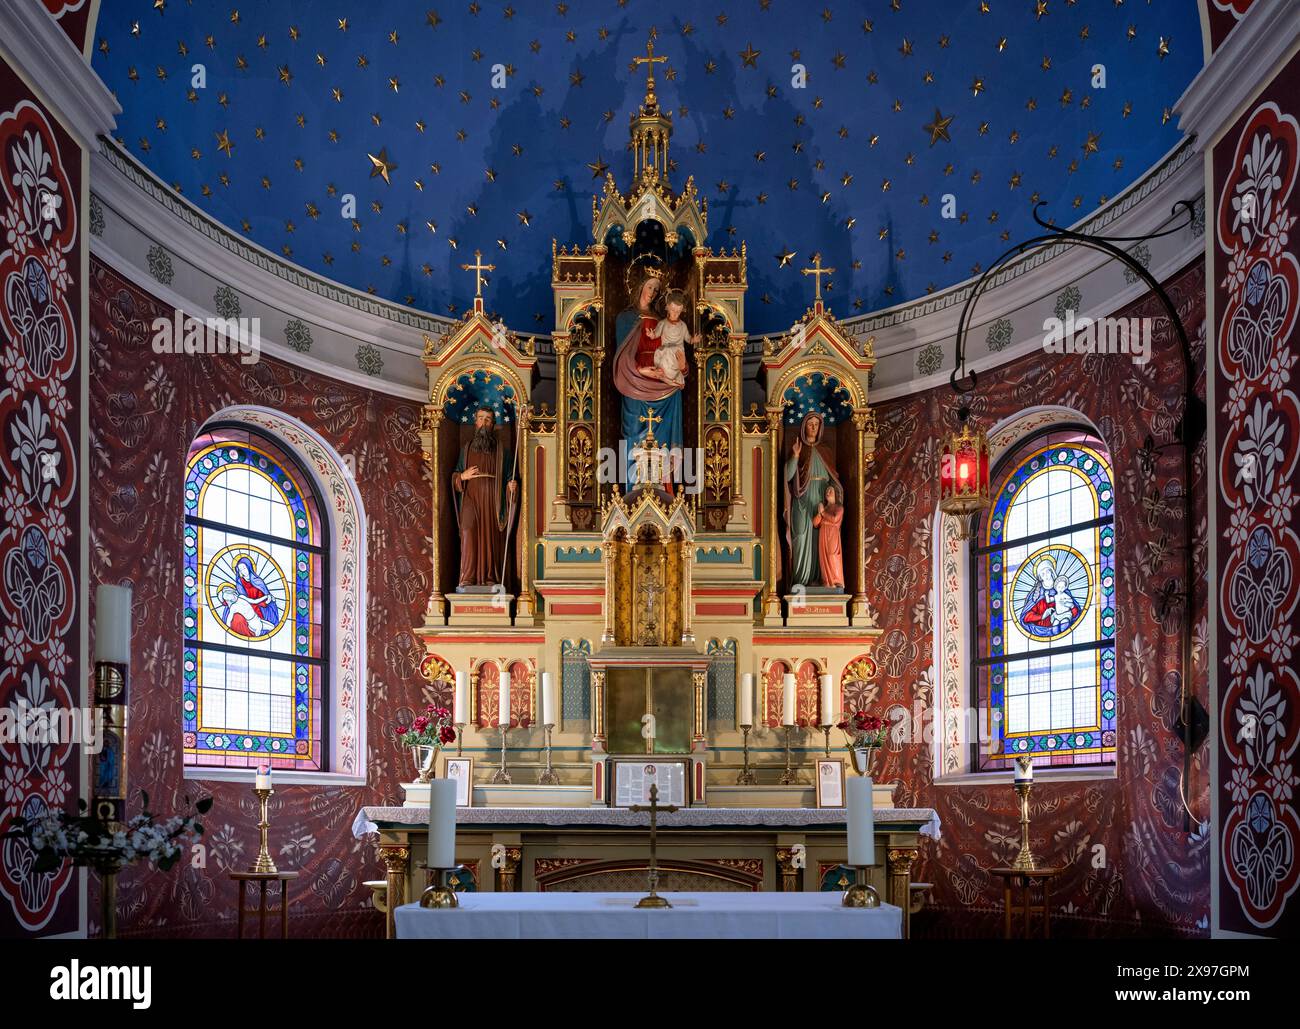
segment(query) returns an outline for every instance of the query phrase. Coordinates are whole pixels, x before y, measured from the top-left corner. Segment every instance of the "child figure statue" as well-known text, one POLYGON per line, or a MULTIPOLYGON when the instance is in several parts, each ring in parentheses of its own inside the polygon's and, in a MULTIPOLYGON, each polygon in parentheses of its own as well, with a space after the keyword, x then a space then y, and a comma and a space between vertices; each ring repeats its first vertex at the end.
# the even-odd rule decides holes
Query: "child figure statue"
POLYGON ((844 576, 841 531, 844 514, 844 509, 834 485, 828 485, 825 490, 824 501, 818 505, 817 513, 812 520, 813 526, 818 529, 818 551, 822 585, 844 588, 845 582, 844 576))

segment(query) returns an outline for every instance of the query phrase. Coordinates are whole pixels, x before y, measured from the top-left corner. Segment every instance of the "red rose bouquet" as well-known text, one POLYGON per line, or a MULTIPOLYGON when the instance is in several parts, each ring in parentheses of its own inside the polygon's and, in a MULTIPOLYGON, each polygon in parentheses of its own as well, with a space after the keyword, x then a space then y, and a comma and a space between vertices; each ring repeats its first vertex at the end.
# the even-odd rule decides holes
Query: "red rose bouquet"
POLYGON ((871 715, 864 711, 857 711, 849 718, 836 725, 845 733, 850 749, 878 748, 883 747, 887 739, 891 723, 882 717, 871 715))

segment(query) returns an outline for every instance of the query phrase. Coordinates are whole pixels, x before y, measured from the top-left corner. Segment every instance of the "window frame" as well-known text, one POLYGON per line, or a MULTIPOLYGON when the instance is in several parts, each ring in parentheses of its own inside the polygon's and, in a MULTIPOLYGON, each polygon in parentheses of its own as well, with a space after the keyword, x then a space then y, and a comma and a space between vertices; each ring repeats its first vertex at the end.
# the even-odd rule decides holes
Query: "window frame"
MULTIPOLYGON (((1031 459, 1055 444, 1090 450, 1102 464, 1112 494, 1109 513, 989 545, 987 528, 992 509, 982 514, 965 553, 967 619, 974 630, 968 637, 966 658, 967 694, 980 726, 985 727, 1000 750, 1007 737, 1001 726, 993 737, 992 683, 987 701, 982 694, 981 674, 994 666, 1016 664, 1034 659, 1084 652, 1098 653, 1098 733, 1104 732, 1103 698, 1106 684, 1101 672, 1104 651, 1110 652, 1118 731, 1118 670, 1117 623, 1108 637, 1099 632, 1097 640, 1028 650, 1023 653, 993 655, 987 613, 987 596, 992 579, 984 570, 989 554, 1019 547, 1044 546, 1090 528, 1098 534, 1098 548, 1089 570, 1096 588, 1100 591, 1102 566, 1101 532, 1108 526, 1112 531, 1111 572, 1117 586, 1118 574, 1115 540, 1118 534, 1113 460, 1108 445, 1092 426, 1077 422, 1060 422, 1043 427, 1017 440, 997 462, 992 480, 999 488, 991 495, 994 506, 1006 485, 1031 459), (1084 439, 1062 440, 1064 435, 1077 435, 1084 439)), ((1032 752, 1036 770, 1073 775, 1114 775, 1118 756, 1117 740, 1094 755, 1079 755, 1038 750, 1032 752)), ((1012 755, 993 756, 985 752, 977 732, 967 740, 969 754, 966 766, 972 776, 996 775, 1012 769, 1012 755)), ((1009 598, 1014 579, 1008 584, 1004 568, 1002 583, 1004 598, 1009 598)), ((1017 500, 1015 495, 1008 504, 1008 513, 1017 500)), ((1050 729, 1053 734, 1068 730, 1050 729)), ((1027 481, 1016 490, 1017 496, 1027 481)))
MULTIPOLYGON (((224 417, 204 424, 190 441, 185 460, 182 491, 188 487, 194 460, 213 446, 224 445, 216 438, 197 455, 194 449, 201 439, 228 431, 248 437, 246 441, 224 441, 258 451, 293 480, 301 496, 311 499, 317 524, 316 542, 303 542, 182 512, 182 537, 187 528, 207 529, 249 542, 277 545, 316 556, 319 560, 319 574, 314 584, 320 606, 318 654, 302 656, 186 638, 182 627, 180 650, 183 665, 187 650, 218 652, 310 665, 317 671, 318 696, 312 698, 319 708, 319 723, 312 739, 316 757, 309 767, 293 767, 276 764, 293 758, 265 757, 277 773, 311 776, 333 776, 333 683, 331 658, 335 645, 333 620, 334 527, 330 512, 322 501, 325 491, 287 441, 277 438, 268 428, 224 417)), ((246 764, 207 764, 215 755, 182 746, 182 765, 187 778, 247 777, 258 762, 246 764)), ((201 728, 201 700, 196 715, 196 731, 201 728)), ((201 584, 195 591, 201 602, 207 602, 201 584)), ((202 497, 195 506, 201 512, 202 497)))

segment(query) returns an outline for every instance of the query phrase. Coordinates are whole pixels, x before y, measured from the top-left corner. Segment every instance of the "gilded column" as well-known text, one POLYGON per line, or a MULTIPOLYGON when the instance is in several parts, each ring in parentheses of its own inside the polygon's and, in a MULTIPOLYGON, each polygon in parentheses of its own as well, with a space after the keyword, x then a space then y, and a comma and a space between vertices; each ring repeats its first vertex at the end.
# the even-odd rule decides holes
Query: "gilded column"
POLYGON ((682 540, 680 544, 682 548, 682 629, 680 641, 683 645, 695 644, 695 636, 693 631, 691 614, 692 610, 692 590, 694 555, 694 543, 689 540, 682 540))
POLYGON ((605 671, 601 669, 591 671, 592 691, 593 749, 603 751, 606 740, 605 729, 605 708, 604 703, 605 681, 605 671))
POLYGON ((918 855, 918 848, 891 848, 887 849, 888 902, 901 908, 903 915, 903 939, 910 938, 911 889, 911 875, 914 862, 918 855))
POLYGON ((522 856, 521 847, 504 847, 501 864, 497 869, 496 886, 496 892, 515 892, 517 888, 517 881, 518 871, 522 856))
POLYGON ((767 408, 769 431, 769 495, 768 570, 767 599, 765 607, 765 617, 780 620, 782 612, 781 599, 778 588, 779 581, 778 560, 780 542, 779 533, 778 501, 781 496, 781 480, 779 474, 780 429, 783 406, 767 408))
POLYGON ((406 844, 399 845, 380 845, 380 856, 385 866, 387 887, 386 918, 386 938, 391 939, 395 938, 395 909, 406 902, 406 885, 409 866, 410 850, 406 844))
POLYGON ((564 520, 567 499, 565 465, 567 450, 568 396, 569 383, 568 358, 570 343, 568 335, 554 338, 552 343, 556 362, 557 391, 556 398, 556 430, 555 434, 556 460, 556 492, 553 502, 552 521, 564 520))
POLYGON ((694 705, 693 732, 694 742, 701 743, 705 740, 706 735, 705 702, 704 703, 707 675, 706 670, 695 670, 692 674, 694 689, 694 705))
POLYGON ((732 337, 728 343, 728 350, 731 360, 732 396, 731 417, 731 442, 732 486, 731 503, 732 507, 743 501, 742 472, 741 465, 744 458, 741 400, 745 341, 744 337, 732 337))
POLYGON ((617 552, 618 544, 616 540, 608 539, 603 542, 603 561, 605 569, 605 593, 603 599, 604 623, 602 643, 611 643, 615 642, 614 620, 616 597, 615 587, 617 566, 617 552))
POLYGON ((780 875, 779 892, 800 892, 800 867, 799 852, 793 847, 779 848, 776 853, 777 861, 780 875))
POLYGON ((857 590, 853 598, 851 607, 852 623, 856 626, 873 626, 866 591, 866 492, 865 487, 867 467, 874 457, 875 435, 875 415, 868 407, 853 411, 853 422, 857 430, 858 450, 858 476, 856 557, 857 563, 857 590))
POLYGON ((525 402, 519 418, 520 445, 523 467, 520 471, 520 489, 519 523, 517 538, 521 552, 519 560, 520 592, 516 605, 516 618, 531 623, 534 615, 534 601, 531 585, 531 574, 533 546, 530 537, 531 530, 529 522, 532 459, 530 453, 529 416, 530 406, 525 402))
POLYGON ((445 624, 445 600, 440 588, 440 569, 439 524, 440 506, 438 500, 441 484, 438 479, 439 471, 439 431, 444 415, 443 409, 429 403, 423 410, 424 415, 421 433, 422 447, 431 470, 431 478, 434 500, 432 507, 431 557, 432 565, 432 589, 425 612, 426 624, 445 624))

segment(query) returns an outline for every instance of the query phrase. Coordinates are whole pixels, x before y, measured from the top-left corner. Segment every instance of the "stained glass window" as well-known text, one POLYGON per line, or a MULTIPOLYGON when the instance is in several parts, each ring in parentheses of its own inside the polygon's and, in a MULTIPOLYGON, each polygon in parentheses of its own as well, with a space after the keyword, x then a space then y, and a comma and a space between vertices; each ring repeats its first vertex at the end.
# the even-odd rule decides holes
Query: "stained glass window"
POLYGON ((187 765, 247 767, 268 762, 273 767, 309 771, 323 770, 325 654, 329 654, 322 588, 328 569, 321 513, 310 481, 294 460, 268 437, 231 425, 203 432, 190 448, 184 492, 182 649, 183 653, 183 749, 187 765))
POLYGON ((982 770, 1010 768, 1016 755, 1032 755, 1036 765, 1113 764, 1116 739, 1114 492, 1107 453, 1102 442, 1083 432, 1058 430, 1028 441, 998 467, 991 507, 972 553, 975 619, 980 629, 973 667, 981 728, 975 767, 982 770))

